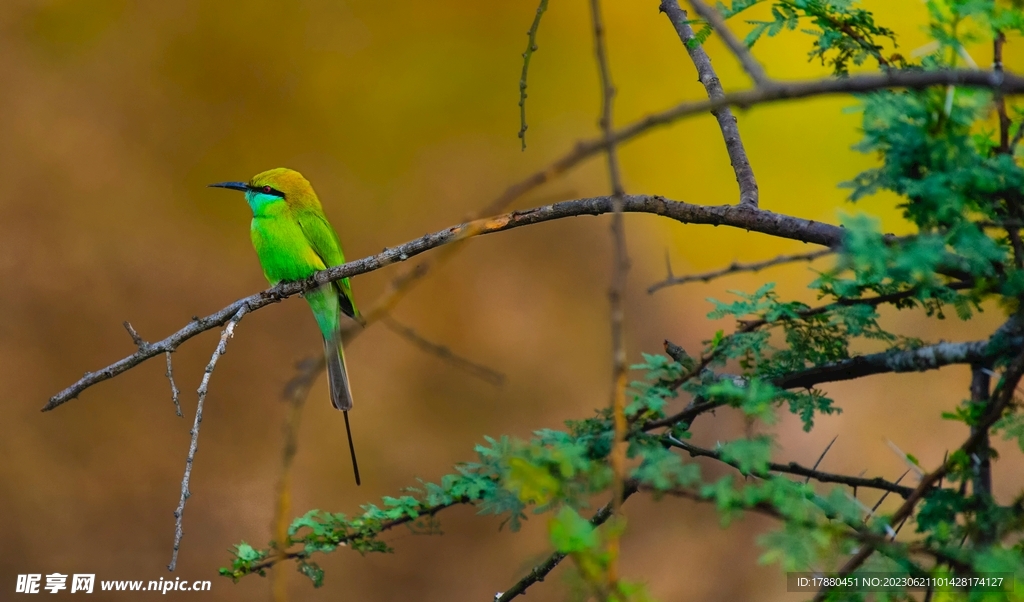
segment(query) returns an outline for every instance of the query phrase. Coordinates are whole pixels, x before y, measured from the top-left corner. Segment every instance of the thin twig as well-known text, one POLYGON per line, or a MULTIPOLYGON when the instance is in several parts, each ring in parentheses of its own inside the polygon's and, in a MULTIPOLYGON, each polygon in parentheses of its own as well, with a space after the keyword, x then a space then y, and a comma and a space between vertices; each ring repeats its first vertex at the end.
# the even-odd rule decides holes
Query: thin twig
MULTIPOLYGON (((915 297, 922 291, 915 287, 906 290, 870 297, 842 297, 831 303, 811 308, 802 309, 795 312, 800 319, 804 319, 829 312, 840 307, 844 307, 861 305, 876 306, 892 303, 915 297)), ((740 321, 741 325, 740 332, 751 332, 769 323, 765 318, 752 320, 740 321)), ((973 288, 976 283, 972 280, 950 282, 944 285, 948 290, 963 290, 973 288)))
POLYGON ((527 129, 526 116, 527 79, 529 64, 533 54, 538 48, 536 42, 536 36, 543 13, 547 10, 548 0, 540 0, 533 23, 527 33, 528 37, 528 44, 526 49, 523 54, 523 65, 520 83, 519 82, 520 96, 519 104, 521 117, 521 127, 518 134, 522 142, 522 151, 526 150, 525 134, 527 129))
MULTIPOLYGON (((617 131, 615 141, 619 143, 686 117, 708 113, 729 106, 745 108, 782 101, 839 94, 853 94, 885 89, 922 89, 934 86, 950 85, 987 88, 1000 91, 1007 95, 1024 93, 1024 78, 1014 73, 961 69, 951 69, 938 71, 906 71, 894 70, 879 74, 858 75, 840 79, 832 78, 802 81, 776 81, 773 86, 728 93, 718 98, 701 101, 685 101, 667 109, 649 115, 617 131)), ((585 149, 591 145, 598 146, 602 144, 601 139, 578 143, 577 149, 585 149)))
MULTIPOLYGON (((907 497, 912 493, 913 488, 902 486, 879 477, 869 479, 825 472, 803 466, 793 462, 785 464, 771 462, 767 465, 769 472, 783 473, 806 477, 824 483, 834 483, 846 485, 852 487, 862 487, 881 490, 897 494, 903 497, 907 497)), ((678 439, 668 435, 665 440, 672 446, 684 450, 692 456, 700 456, 717 460, 738 469, 738 464, 724 459, 719 451, 703 448, 678 439)))
POLYGON ((766 74, 763 68, 750 52, 748 47, 734 35, 717 9, 710 7, 701 0, 689 0, 695 12, 711 25, 714 31, 718 33, 726 45, 739 61, 746 72, 758 86, 769 86, 773 83, 766 74))
MULTIPOLYGON (((494 597, 494 602, 505 602, 513 599, 526 592, 524 591, 535 583, 543 581, 546 577, 567 555, 561 552, 554 552, 542 562, 534 567, 528 574, 506 591, 496 593, 494 597)), ((608 514, 610 517, 611 513, 609 510, 608 514)))
POLYGON ((169 351, 165 352, 166 360, 166 371, 165 375, 170 383, 172 399, 176 410, 176 415, 179 417, 183 417, 179 400, 179 390, 176 384, 173 376, 172 357, 172 352, 169 351))
MULTIPOLYGON (((736 176, 740 192, 740 205, 757 208, 758 204, 758 186, 740 135, 736 119, 727 103, 708 108, 715 117, 722 132, 728 154, 736 176)), ((668 16, 678 35, 697 70, 699 80, 705 88, 709 99, 712 103, 724 101, 726 95, 709 57, 701 45, 694 43, 694 33, 689 23, 687 13, 679 7, 678 0, 663 0, 660 5, 660 10, 668 16)))
POLYGON ((175 534, 171 560, 168 566, 168 570, 173 572, 176 567, 178 553, 183 532, 182 527, 184 510, 186 501, 191 494, 189 484, 194 460, 198 445, 198 438, 202 419, 204 402, 207 395, 210 379, 219 359, 226 351, 228 340, 233 336, 235 327, 247 312, 248 308, 243 304, 229 320, 223 330, 218 343, 205 370, 201 383, 197 391, 198 397, 197 407, 193 426, 190 432, 191 440, 186 460, 185 470, 181 484, 181 494, 179 503, 174 513, 175 519, 175 534))
POLYGON ((821 257, 835 253, 835 249, 826 249, 813 252, 800 254, 786 254, 762 261, 743 264, 734 261, 728 267, 698 274, 675 276, 669 271, 666 279, 652 285, 646 290, 649 294, 666 287, 700 281, 705 283, 724 276, 744 272, 758 272, 766 268, 784 264, 806 261, 810 262, 821 257))
POLYGON ((384 325, 393 332, 423 351, 439 358, 456 368, 464 371, 494 386, 502 386, 506 379, 505 375, 498 371, 460 356, 453 352, 449 347, 435 343, 425 338, 414 329, 399 322, 388 314, 380 319, 384 325))
POLYGON ((129 321, 124 321, 123 324, 124 327, 127 331, 132 340, 139 350, 142 350, 146 348, 147 344, 141 337, 134 328, 129 321))
MULTIPOLYGON (((590 0, 595 54, 600 78, 602 103, 599 124, 606 146, 607 165, 612 196, 612 214, 611 233, 613 245, 612 278, 608 293, 612 352, 612 391, 610 407, 613 419, 614 431, 610 462, 613 475, 611 509, 613 514, 619 514, 625 488, 627 447, 626 436, 628 427, 625 412, 625 392, 627 384, 627 362, 624 338, 624 297, 629 263, 626 244, 623 214, 623 199, 624 193, 616 144, 613 139, 613 104, 615 91, 608 62, 600 0, 590 0)), ((608 556, 607 571, 607 591, 615 592, 618 588, 618 560, 620 549, 620 530, 616 529, 609 533, 605 543, 608 556)))
MULTIPOLYGON (((536 566, 525 576, 504 592, 495 595, 494 602, 507 602, 525 593, 527 589, 535 583, 543 581, 552 570, 565 558, 565 553, 555 552, 545 560, 536 566)), ((599 526, 608 520, 613 514, 613 504, 609 502, 595 513, 590 522, 594 527, 599 526)), ((623 491, 623 501, 638 490, 636 483, 627 483, 623 491)))

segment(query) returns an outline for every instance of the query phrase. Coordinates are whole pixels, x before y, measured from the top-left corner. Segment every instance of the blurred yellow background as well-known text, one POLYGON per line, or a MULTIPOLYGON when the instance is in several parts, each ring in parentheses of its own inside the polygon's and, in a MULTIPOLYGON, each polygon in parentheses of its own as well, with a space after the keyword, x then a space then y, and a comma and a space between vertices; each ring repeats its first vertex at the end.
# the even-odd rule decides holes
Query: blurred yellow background
MULTIPOLYGON (((269 167, 290 166, 310 178, 353 260, 458 222, 513 183, 595 134, 599 99, 586 2, 552 2, 540 30, 529 81, 527 152, 519 152, 517 95, 522 53, 537 2, 440 1, 398 4, 360 0, 235 1, 7 0, 0 5, 0 283, 0 377, 4 418, 0 451, 0 598, 8 598, 18 573, 96 573, 99 580, 164 578, 199 378, 217 339, 213 331, 187 343, 174 356, 185 419, 175 417, 162 359, 153 360, 48 414, 38 412, 50 394, 135 350, 120 323, 128 319, 147 340, 159 340, 188 321, 266 287, 248 237, 249 211, 240 196, 207 189, 208 182, 245 179, 269 167)), ((502 389, 477 381, 375 325, 347 350, 357 408, 352 416, 365 486, 353 487, 340 415, 330 408, 323 380, 314 388, 304 417, 294 479, 293 515, 314 507, 343 513, 447 472, 486 435, 520 435, 585 415, 608 400, 610 356, 606 295, 611 261, 607 217, 564 220, 482 238, 414 291, 395 314, 422 334, 509 376, 502 389)), ((269 541, 286 408, 279 395, 299 359, 319 352, 320 341, 305 303, 294 298, 246 317, 211 379, 176 577, 212 580, 216 600, 268 598, 270 581, 252 576, 235 585, 215 575, 232 543, 269 541)), ((543 516, 530 520, 519 535, 498 530, 498 521, 461 507, 442 514, 443 537, 426 537, 399 530, 384 536, 398 553, 363 557, 346 550, 315 558, 328 572, 321 591, 296 574, 289 581, 294 600, 485 600, 507 587, 548 551, 543 516)), ((666 253, 678 274, 805 248, 756 234, 627 215, 630 271, 627 311, 629 359, 660 351, 665 337, 694 350, 725 323, 708 322, 706 299, 775 279, 783 293, 811 301, 805 286, 813 275, 805 265, 647 294, 646 287, 664 276, 666 253)), ((841 435, 821 468, 894 478, 905 470, 885 438, 933 467, 966 433, 938 417, 968 394, 968 371, 960 366, 929 374, 874 378, 828 387, 845 413, 822 419, 810 435, 788 417, 778 426, 780 459, 811 464, 833 435, 841 435)), ((684 501, 634 499, 627 504, 624 576, 645 581, 659 600, 791 600, 777 567, 758 567, 755 538, 772 523, 751 517, 723 531, 712 509, 684 501)), ((890 196, 849 207, 837 186, 875 160, 849 150, 858 137, 852 98, 830 98, 757 108, 737 114, 766 209, 836 223, 840 211, 878 213, 887 229, 906 231, 890 196)), ((684 50, 655 0, 604 3, 619 125, 703 92, 684 50)), ((738 193, 715 121, 708 115, 658 130, 626 145, 621 152, 626 190, 705 204, 735 203, 738 193)), ((776 78, 816 77, 827 70, 806 60, 810 39, 798 32, 760 42, 755 52, 776 78)), ((970 324, 886 313, 888 327, 926 340, 981 338, 1002 320, 995 307, 970 324)), ((604 162, 595 159, 516 203, 517 208, 606 192, 604 162)), ((898 30, 905 54, 925 43, 925 6, 918 0, 872 0, 879 21, 898 30)), ((695 442, 710 445, 741 432, 742 420, 730 411, 696 422, 695 442)), ((1001 444, 1007 458, 995 468, 996 493, 1003 502, 1022 486, 1020 456, 1001 444)), ((355 298, 367 307, 403 266, 355 278, 355 298)), ((749 83, 715 38, 707 46, 727 90, 749 83)), ((561 569, 529 591, 529 600, 560 600, 566 593, 561 569)), ((1014 37, 1007 49, 1009 67, 1024 68, 1024 42, 1014 37)), ((985 66, 992 57, 980 46, 974 57, 985 66)))

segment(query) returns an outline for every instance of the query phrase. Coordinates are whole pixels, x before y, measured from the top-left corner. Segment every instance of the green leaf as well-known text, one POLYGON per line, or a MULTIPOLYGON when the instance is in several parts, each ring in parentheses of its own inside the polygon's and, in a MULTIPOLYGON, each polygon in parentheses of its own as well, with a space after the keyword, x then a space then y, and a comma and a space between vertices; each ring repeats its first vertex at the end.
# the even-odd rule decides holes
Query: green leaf
POLYGON ((580 552, 598 548, 600 541, 596 529, 589 521, 582 517, 574 510, 567 506, 563 506, 556 516, 552 518, 549 524, 549 533, 552 544, 558 552, 567 554, 580 552))
POLYGON ((318 588, 323 586, 324 571, 315 563, 302 560, 298 562, 298 567, 299 572, 309 578, 312 582, 314 587, 318 588))
POLYGON ((688 487, 698 482, 700 474, 699 466, 694 463, 684 463, 679 456, 671 451, 660 446, 653 446, 644 450, 642 463, 634 470, 632 477, 638 480, 643 484, 654 488, 659 491, 664 491, 678 487, 688 487))
POLYGON ((739 439, 726 443, 719 448, 723 459, 737 467, 742 474, 766 474, 771 455, 772 438, 767 435, 759 435, 752 439, 739 439))

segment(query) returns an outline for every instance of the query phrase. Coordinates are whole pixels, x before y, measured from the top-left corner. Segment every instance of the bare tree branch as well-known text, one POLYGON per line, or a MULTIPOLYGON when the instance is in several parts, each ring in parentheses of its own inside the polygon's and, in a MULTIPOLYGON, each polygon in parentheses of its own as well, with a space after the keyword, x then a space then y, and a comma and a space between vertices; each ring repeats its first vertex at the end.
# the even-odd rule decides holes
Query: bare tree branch
MULTIPOLYGON (((829 95, 867 92, 890 88, 920 89, 940 85, 959 85, 995 89, 1007 94, 1024 94, 1024 78, 1012 73, 961 69, 923 72, 891 71, 884 74, 859 75, 840 79, 828 78, 804 81, 775 81, 771 87, 762 89, 758 88, 724 95, 719 98, 706 101, 684 101, 670 108, 651 114, 615 131, 612 140, 618 144, 630 141, 658 127, 669 125, 681 119, 714 111, 722 107, 737 106, 744 108, 784 100, 829 95)), ((604 149, 607 143, 603 137, 578 142, 572 150, 540 170, 511 185, 498 198, 476 215, 481 216, 499 212, 515 199, 563 174, 604 149)), ((673 23, 686 22, 685 10, 668 14, 673 23)), ((662 10, 678 7, 678 2, 671 0, 662 3, 662 10)), ((687 25, 681 31, 690 31, 684 43, 693 37, 692 29, 687 25)), ((711 61, 701 49, 708 67, 711 61)), ((717 80, 712 68, 709 75, 717 80)), ((1024 126, 1018 133, 1024 137, 1024 126)))
MULTIPOLYGON (((495 595, 494 602, 507 602, 525 593, 530 586, 545 579, 550 572, 565 558, 566 554, 555 552, 544 561, 537 565, 525 576, 508 589, 495 595)), ((613 504, 609 502, 595 513, 589 522, 595 527, 605 523, 613 514, 613 504)), ((624 487, 622 501, 626 499, 638 490, 636 482, 627 482, 624 487)))
MULTIPOLYGON (((438 231, 374 255, 321 271, 303 281, 287 282, 239 300, 204 318, 197 318, 173 334, 95 372, 88 372, 75 383, 52 397, 42 411, 49 411, 76 397, 87 388, 114 377, 152 357, 176 349, 184 342, 201 333, 223 325, 243 306, 254 311, 329 282, 377 270, 392 264, 398 263, 431 249, 477 236, 569 217, 610 213, 612 209, 611 197, 603 196, 558 203, 465 223, 438 231)), ((840 227, 767 211, 736 206, 703 206, 674 201, 659 196, 627 195, 623 197, 623 211, 660 215, 683 223, 725 225, 826 246, 837 246, 842 240, 844 230, 840 227)))
MULTIPOLYGON (((991 340, 954 343, 940 343, 915 349, 880 353, 865 355, 808 369, 803 371, 788 374, 772 379, 773 384, 783 389, 810 388, 823 383, 851 380, 877 374, 928 371, 955 364, 970 364, 991 360, 999 349, 991 340)), ((1011 345, 1024 343, 1024 339, 1018 336, 1008 341, 1011 345)))
POLYGON ((380 318, 384 325, 393 332, 426 353, 437 357, 456 368, 464 371, 494 386, 502 386, 505 381, 505 375, 498 371, 460 356, 453 352, 449 347, 435 343, 425 338, 414 329, 399 322, 389 315, 380 318))
POLYGON ((726 45, 739 61, 744 69, 757 86, 769 86, 773 84, 760 64, 752 55, 746 45, 735 36, 717 9, 710 7, 701 0, 689 0, 695 12, 711 25, 714 31, 718 33, 726 45))
MULTIPOLYGON (((740 191, 740 204, 744 206, 758 207, 758 188, 754 174, 740 136, 736 118, 726 103, 709 109, 717 120, 725 141, 727 151, 735 173, 740 191)), ((709 57, 701 45, 692 43, 695 34, 688 22, 688 17, 685 11, 679 7, 678 0, 662 0, 660 10, 668 16, 697 70, 699 80, 704 86, 711 102, 721 102, 726 96, 709 57)))
MULTIPOLYGON (((612 140, 618 144, 630 141, 656 128, 668 125, 684 118, 715 111, 722 107, 737 106, 743 108, 786 100, 838 94, 862 93, 892 88, 921 89, 942 85, 972 86, 997 90, 1005 94, 1024 94, 1024 78, 1006 71, 983 71, 963 69, 951 69, 939 71, 889 71, 883 74, 858 75, 840 79, 827 78, 803 81, 774 81, 773 86, 730 93, 704 101, 684 101, 670 108, 651 114, 615 131, 612 140)), ((513 200, 573 168, 584 160, 603 150, 607 143, 604 137, 579 141, 572 150, 542 169, 514 184, 478 215, 486 215, 501 211, 513 200)), ((692 29, 687 25, 685 11, 668 13, 673 25, 682 22, 676 29, 684 43, 693 37, 692 29)), ((662 10, 678 8, 677 0, 665 0, 661 6, 662 10)), ((710 69, 710 58, 698 47, 706 64, 710 69)), ((707 74, 717 82, 717 77, 712 68, 707 74)))
POLYGON ((181 494, 179 502, 174 514, 176 520, 174 541, 171 560, 168 566, 168 570, 173 572, 176 567, 178 553, 183 532, 182 527, 184 510, 186 502, 191 493, 189 487, 190 478, 194 460, 198 445, 198 438, 202 419, 204 402, 207 395, 210 379, 219 359, 226 351, 228 340, 233 337, 235 327, 249 310, 243 303, 234 313, 223 330, 218 343, 205 370, 201 383, 197 391, 198 395, 197 407, 193 426, 190 432, 191 440, 186 460, 185 470, 181 484, 181 494))
MULTIPOLYGON (((949 85, 988 88, 1007 94, 1024 94, 1024 79, 1014 73, 960 69, 938 71, 889 71, 883 74, 867 74, 838 79, 831 78, 802 81, 776 81, 773 86, 728 93, 719 98, 705 101, 684 101, 668 109, 650 115, 616 132, 616 143, 628 140, 659 126, 667 125, 685 117, 702 114, 727 106, 746 108, 780 101, 839 94, 851 94, 869 92, 884 89, 922 89, 934 86, 949 85)), ((602 144, 600 140, 581 142, 576 149, 602 144)))
POLYGON ((800 254, 784 254, 768 260, 743 264, 734 261, 728 267, 699 274, 676 276, 669 273, 666 279, 652 285, 647 289, 647 293, 653 293, 660 289, 675 285, 679 285, 697 281, 706 282, 728 275, 744 272, 758 272, 763 269, 779 265, 804 261, 810 262, 814 260, 834 253, 834 249, 826 249, 813 252, 800 254))
MULTIPOLYGON (((809 388, 822 383, 849 380, 875 374, 932 370, 954 364, 968 364, 991 360, 1021 346, 1024 342, 1021 322, 1012 317, 987 340, 961 343, 941 343, 915 349, 866 355, 805 370, 776 376, 769 379, 772 384, 782 389, 809 388)), ((641 429, 648 431, 656 428, 672 426, 678 423, 690 422, 699 415, 720 407, 724 402, 695 399, 687 408, 673 415, 645 423, 641 429)), ((682 378, 672 384, 675 389, 683 383, 682 378)))

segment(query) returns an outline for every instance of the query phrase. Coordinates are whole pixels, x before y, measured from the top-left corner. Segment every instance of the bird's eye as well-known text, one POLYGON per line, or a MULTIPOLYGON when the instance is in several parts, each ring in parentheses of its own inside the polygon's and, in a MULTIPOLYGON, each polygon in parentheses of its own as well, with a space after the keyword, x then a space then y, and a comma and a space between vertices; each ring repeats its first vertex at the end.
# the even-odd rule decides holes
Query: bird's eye
POLYGON ((267 194, 271 194, 272 190, 273 189, 269 186, 264 186, 263 188, 263 192, 267 194))

